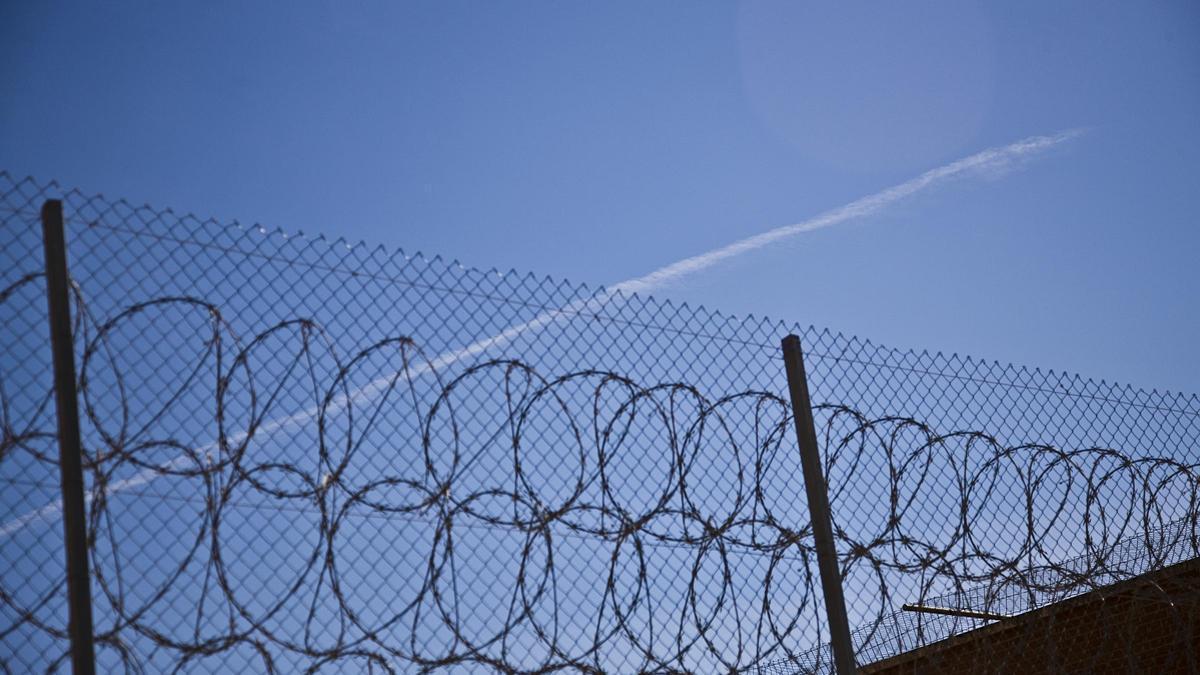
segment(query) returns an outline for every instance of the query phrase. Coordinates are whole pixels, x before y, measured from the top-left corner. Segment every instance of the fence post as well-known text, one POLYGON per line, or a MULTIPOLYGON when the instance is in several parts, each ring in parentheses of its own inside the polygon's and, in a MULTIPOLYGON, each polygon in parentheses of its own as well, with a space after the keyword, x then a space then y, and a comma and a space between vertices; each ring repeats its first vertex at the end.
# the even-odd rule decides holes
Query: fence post
POLYGON ((94 675, 95 671, 83 474, 70 305, 70 291, 67 270, 62 204, 60 200, 46 200, 41 211, 47 287, 49 327, 53 360, 54 385, 57 417, 68 596, 72 667, 75 675, 94 675))
POLYGON ((853 675, 856 670, 831 523, 827 489, 823 475, 800 341, 794 333, 782 339, 782 348, 809 509, 827 616, 829 624, 834 662, 838 675, 853 675))

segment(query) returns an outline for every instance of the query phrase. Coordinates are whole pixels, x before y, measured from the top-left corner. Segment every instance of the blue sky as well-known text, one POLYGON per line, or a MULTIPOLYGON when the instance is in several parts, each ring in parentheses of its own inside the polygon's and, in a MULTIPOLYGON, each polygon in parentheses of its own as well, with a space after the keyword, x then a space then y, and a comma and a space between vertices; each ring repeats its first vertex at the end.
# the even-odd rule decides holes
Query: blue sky
POLYGON ((653 293, 739 314, 771 315, 861 335, 895 346, 965 353, 1174 390, 1200 390, 1197 254, 1200 250, 1200 7, 1184 2, 974 4, 960 1, 858 5, 757 3, 423 3, 293 4, 4 3, 0 15, 0 167, 92 191, 204 214, 442 254, 476 267, 514 268, 610 285, 777 227, 799 223, 990 147, 1078 128, 1084 133, 1003 170, 951 179, 862 217, 772 243, 656 289, 653 293))

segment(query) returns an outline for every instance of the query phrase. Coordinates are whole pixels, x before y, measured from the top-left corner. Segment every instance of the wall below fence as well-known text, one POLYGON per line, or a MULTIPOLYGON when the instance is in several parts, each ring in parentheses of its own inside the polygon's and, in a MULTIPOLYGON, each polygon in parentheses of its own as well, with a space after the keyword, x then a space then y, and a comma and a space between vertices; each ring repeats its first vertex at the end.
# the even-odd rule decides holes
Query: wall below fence
POLYGON ((1193 559, 1008 619, 860 668, 862 675, 885 675, 1019 673, 1028 675, 1070 673, 1193 673, 1200 669, 1200 559, 1193 559))

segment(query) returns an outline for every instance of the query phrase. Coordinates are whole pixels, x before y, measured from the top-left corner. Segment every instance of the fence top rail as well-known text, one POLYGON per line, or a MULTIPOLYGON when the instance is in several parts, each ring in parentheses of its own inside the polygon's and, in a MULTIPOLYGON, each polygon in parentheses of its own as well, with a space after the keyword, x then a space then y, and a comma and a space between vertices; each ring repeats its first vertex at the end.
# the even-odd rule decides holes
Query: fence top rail
POLYGON ((505 279, 513 287, 552 286, 570 298, 603 298, 615 304, 651 305, 654 309, 653 319, 631 319, 606 310, 605 303, 582 303, 576 307, 532 302, 513 294, 498 295, 477 288, 427 285, 426 290, 659 331, 687 338, 703 338, 757 349, 769 356, 778 351, 777 336, 794 332, 806 335, 806 356, 846 364, 978 384, 1200 418, 1200 394, 1144 388, 1055 369, 1021 365, 954 353, 893 347, 831 329, 806 326, 764 316, 739 315, 651 295, 519 271, 476 268, 451 259, 335 237, 222 220, 88 193, 76 188, 65 188, 57 181, 42 182, 30 176, 19 178, 0 168, 0 213, 37 217, 43 198, 60 197, 66 205, 65 221, 68 226, 103 229, 180 246, 194 247, 252 260, 272 261, 319 272, 421 288, 423 283, 395 272, 409 265, 455 269, 468 277, 505 279), (698 318, 688 327, 677 325, 675 318, 685 314, 698 318), (836 351, 820 349, 821 344, 844 346, 836 351))

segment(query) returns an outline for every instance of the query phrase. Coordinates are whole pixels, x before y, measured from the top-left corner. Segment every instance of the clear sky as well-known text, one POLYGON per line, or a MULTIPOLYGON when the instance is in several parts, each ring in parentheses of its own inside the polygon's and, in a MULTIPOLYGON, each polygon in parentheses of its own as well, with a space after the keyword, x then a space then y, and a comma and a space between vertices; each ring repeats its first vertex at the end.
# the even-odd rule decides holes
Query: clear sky
POLYGON ((1192 2, 952 2, 892 3, 406 3, 3 3, 0 7, 0 168, 157 206, 445 255, 475 267, 528 270, 595 284, 615 284, 771 229, 796 224, 991 147, 1071 130, 1083 132, 1003 171, 966 174, 829 227, 786 237, 655 289, 653 293, 739 314, 768 315, 853 333, 895 346, 963 353, 1173 390, 1200 390, 1200 229, 1200 6, 1192 2))

